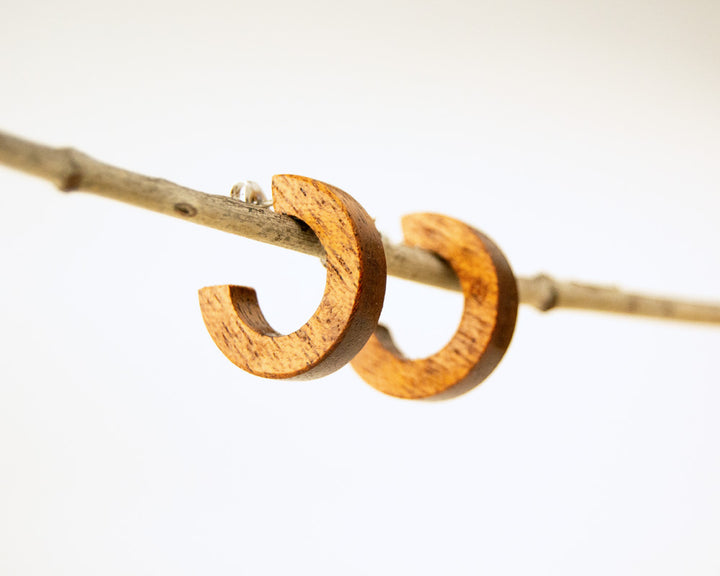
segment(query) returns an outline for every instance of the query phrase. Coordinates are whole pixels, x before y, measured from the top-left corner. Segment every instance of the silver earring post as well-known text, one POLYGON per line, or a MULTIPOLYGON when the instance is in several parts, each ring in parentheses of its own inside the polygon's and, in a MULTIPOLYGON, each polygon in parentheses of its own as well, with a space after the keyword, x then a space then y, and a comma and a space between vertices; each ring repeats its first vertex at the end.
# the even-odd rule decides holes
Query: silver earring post
POLYGON ((245 203, 265 208, 272 206, 272 200, 268 200, 259 184, 250 180, 243 180, 233 185, 230 194, 231 198, 237 199, 245 203))

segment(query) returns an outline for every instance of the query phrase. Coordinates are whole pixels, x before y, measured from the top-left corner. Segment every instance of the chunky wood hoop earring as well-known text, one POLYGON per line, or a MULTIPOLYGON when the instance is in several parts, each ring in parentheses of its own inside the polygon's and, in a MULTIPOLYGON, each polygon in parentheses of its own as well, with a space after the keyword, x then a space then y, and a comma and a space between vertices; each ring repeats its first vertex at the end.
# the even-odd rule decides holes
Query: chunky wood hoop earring
POLYGON ((304 177, 289 175, 275 175, 272 181, 274 211, 298 218, 306 223, 317 235, 326 252, 327 279, 323 299, 314 314, 307 323, 291 334, 281 335, 268 324, 258 304, 256 293, 252 288, 226 285, 203 288, 199 292, 200 306, 205 324, 216 345, 237 366, 257 376, 280 379, 312 379, 330 374, 345 365, 364 345, 375 329, 383 304, 386 280, 386 263, 381 237, 369 215, 350 195, 330 185, 304 177))
POLYGON ((402 219, 405 243, 435 252, 449 263, 458 276, 465 299, 464 308, 459 327, 451 340, 442 350, 427 358, 414 360, 405 358, 394 343, 388 330, 381 325, 352 363, 353 368, 369 384, 382 392, 396 397, 410 399, 439 399, 457 396, 469 390, 483 381, 499 363, 510 343, 516 322, 518 303, 517 285, 509 264, 497 246, 482 233, 459 221, 437 214, 411 214, 402 219))

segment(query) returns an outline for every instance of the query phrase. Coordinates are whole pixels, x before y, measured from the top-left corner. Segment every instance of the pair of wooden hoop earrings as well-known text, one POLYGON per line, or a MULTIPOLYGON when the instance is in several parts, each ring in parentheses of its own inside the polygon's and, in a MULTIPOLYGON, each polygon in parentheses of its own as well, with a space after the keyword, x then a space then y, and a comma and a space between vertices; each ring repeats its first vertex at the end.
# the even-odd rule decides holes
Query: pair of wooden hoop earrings
POLYGON ((455 397, 481 383, 498 364, 509 345, 515 326, 518 304, 517 284, 509 264, 497 246, 482 233, 457 220, 439 214, 411 214, 402 220, 405 243, 435 252, 449 263, 459 278, 465 301, 460 325, 450 342, 433 356, 414 360, 405 358, 395 345, 388 330, 378 323, 384 299, 386 280, 386 263, 381 237, 369 215, 351 196, 333 186, 301 176, 277 175, 272 181, 274 211, 301 219, 316 233, 326 252, 327 281, 322 302, 308 322, 291 334, 281 335, 270 326, 259 307, 256 294, 252 288, 226 285, 203 288, 198 292, 204 321, 216 345, 237 366, 257 376, 279 379, 310 379, 328 375, 350 362, 357 373, 374 388, 392 396, 410 399, 455 397))

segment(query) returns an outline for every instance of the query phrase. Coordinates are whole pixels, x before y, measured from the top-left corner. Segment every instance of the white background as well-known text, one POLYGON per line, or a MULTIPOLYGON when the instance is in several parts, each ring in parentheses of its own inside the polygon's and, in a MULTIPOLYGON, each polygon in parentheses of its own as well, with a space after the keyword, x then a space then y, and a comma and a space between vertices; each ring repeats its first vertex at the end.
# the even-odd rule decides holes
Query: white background
MULTIPOLYGON (((255 286, 270 322, 291 332, 311 315, 323 294, 324 269, 310 258, 84 194, 63 195, 41 180, 0 168, 0 573, 9 575, 268 574, 720 574, 720 329, 577 312, 521 310, 514 341, 499 368, 481 387, 451 402, 404 402, 377 394, 347 367, 330 377, 306 383, 266 381, 244 374, 220 354, 203 327, 195 291, 205 285, 233 283, 255 286)), ((241 178, 257 179, 267 191, 273 173, 297 173, 329 182, 357 197, 387 234, 399 241, 401 215, 430 210, 463 219, 496 239, 520 276, 545 271, 558 277, 621 285, 638 291, 720 299, 720 4, 714 1, 602 2, 282 2, 56 1, 3 2, 0 24, 0 129, 54 145, 72 145, 106 162, 224 195, 241 178)), ((463 304, 458 295, 391 279, 383 317, 409 355, 431 354, 451 337, 463 304)))

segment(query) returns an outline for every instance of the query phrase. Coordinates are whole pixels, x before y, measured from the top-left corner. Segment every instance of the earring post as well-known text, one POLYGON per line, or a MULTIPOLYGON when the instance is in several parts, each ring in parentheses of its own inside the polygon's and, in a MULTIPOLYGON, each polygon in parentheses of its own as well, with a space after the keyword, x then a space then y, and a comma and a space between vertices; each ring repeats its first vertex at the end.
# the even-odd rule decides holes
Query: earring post
MULTIPOLYGON (((234 198, 206 193, 184 187, 163 179, 147 176, 106 164, 72 148, 57 148, 37 143, 0 131, 0 164, 49 181, 63 192, 83 191, 112 199, 223 231, 322 258, 325 253, 314 232, 295 219, 234 198)), ((666 320, 720 324, 720 303, 703 303, 674 298, 660 297, 631 293, 617 288, 556 280, 544 274, 533 277, 517 277, 521 303, 532 306, 541 311, 564 309, 584 310, 649 317, 666 320)), ((402 244, 393 244, 383 237, 388 275, 460 292, 460 285, 454 272, 447 263, 430 252, 402 244)))

